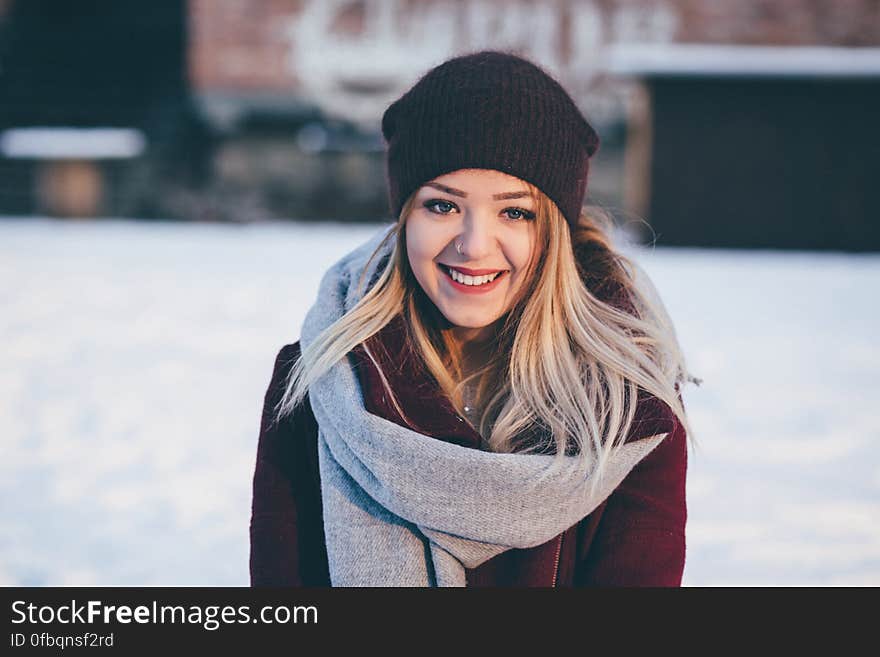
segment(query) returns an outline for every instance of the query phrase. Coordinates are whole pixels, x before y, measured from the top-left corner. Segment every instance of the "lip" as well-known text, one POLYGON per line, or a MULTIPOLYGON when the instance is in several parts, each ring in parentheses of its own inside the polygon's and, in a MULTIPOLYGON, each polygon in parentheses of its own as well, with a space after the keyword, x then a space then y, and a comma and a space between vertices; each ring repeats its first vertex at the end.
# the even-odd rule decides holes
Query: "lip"
MULTIPOLYGON (((447 266, 438 263, 438 267, 442 274, 443 279, 455 290, 464 294, 484 294, 493 290, 509 275, 509 271, 505 270, 483 270, 492 273, 496 271, 503 271, 494 280, 489 283, 478 286, 471 286, 460 283, 454 280, 448 272, 447 266)), ((454 267, 460 271, 467 271, 454 267)))
POLYGON ((472 276, 477 276, 491 274, 498 272, 507 271, 503 269, 471 269, 463 267, 457 266, 447 265, 440 263, 445 267, 451 267, 464 274, 472 276))

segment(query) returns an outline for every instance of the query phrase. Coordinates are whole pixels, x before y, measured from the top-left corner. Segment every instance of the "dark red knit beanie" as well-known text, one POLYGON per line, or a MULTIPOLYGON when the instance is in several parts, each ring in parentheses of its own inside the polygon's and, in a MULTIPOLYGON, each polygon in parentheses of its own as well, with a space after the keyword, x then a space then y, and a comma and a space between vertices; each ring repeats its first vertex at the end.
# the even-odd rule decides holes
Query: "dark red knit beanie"
POLYGON ((589 159, 598 149, 600 139, 562 86, 534 63, 508 53, 486 51, 451 59, 429 71, 406 93, 385 111, 382 121, 382 131, 387 144, 387 175, 390 205, 396 219, 405 202, 421 185, 445 173, 470 168, 498 170, 534 184, 555 203, 572 227, 577 222, 586 192, 589 159))

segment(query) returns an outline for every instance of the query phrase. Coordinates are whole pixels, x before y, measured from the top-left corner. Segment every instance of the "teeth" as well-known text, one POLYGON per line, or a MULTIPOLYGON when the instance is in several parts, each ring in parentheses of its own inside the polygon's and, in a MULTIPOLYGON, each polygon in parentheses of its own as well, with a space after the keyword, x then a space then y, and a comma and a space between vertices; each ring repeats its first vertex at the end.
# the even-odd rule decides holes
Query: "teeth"
POLYGON ((451 276, 454 280, 460 283, 471 286, 478 286, 490 282, 496 278, 501 272, 497 272, 492 274, 481 276, 473 276, 465 275, 452 268, 447 268, 451 276))

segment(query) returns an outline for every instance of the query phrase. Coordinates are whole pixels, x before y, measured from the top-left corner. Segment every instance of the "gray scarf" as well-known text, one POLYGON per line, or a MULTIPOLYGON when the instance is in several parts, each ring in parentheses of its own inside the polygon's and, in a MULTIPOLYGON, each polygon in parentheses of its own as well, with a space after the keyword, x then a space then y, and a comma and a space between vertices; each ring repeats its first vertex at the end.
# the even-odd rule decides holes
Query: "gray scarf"
MULTIPOLYGON (((466 586, 465 568, 474 568, 510 548, 529 548, 547 542, 588 515, 619 485, 632 468, 663 440, 666 433, 627 443, 611 459, 596 494, 590 494, 591 476, 578 469, 575 457, 566 457, 562 468, 552 467, 553 456, 491 453, 453 444, 424 435, 367 412, 350 356, 342 359, 310 386, 309 397, 318 426, 319 460, 325 536, 332 586, 466 586)), ((386 233, 386 228, 331 267, 322 279, 317 300, 306 316, 300 336, 304 350, 361 298, 356 285, 370 255, 386 233)), ((366 279, 372 281, 376 265, 391 248, 391 237, 382 254, 374 259, 366 279)))

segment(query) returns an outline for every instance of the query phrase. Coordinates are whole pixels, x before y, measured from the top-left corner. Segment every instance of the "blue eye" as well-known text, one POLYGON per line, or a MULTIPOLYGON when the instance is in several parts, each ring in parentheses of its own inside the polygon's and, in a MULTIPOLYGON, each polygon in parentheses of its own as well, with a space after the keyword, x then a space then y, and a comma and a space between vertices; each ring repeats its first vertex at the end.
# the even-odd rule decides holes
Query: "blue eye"
MULTIPOLYGON (((457 209, 456 205, 449 201, 441 199, 431 199, 423 202, 423 207, 436 214, 446 215, 451 214, 457 209)), ((502 211, 502 214, 506 214, 508 219, 513 221, 528 220, 534 220, 536 216, 534 212, 518 207, 510 207, 502 211)))
POLYGON ((455 207, 455 205, 450 202, 440 199, 434 199, 426 201, 423 205, 432 212, 440 214, 450 214, 455 207))
POLYGON ((522 208, 512 207, 504 210, 505 213, 514 213, 512 214, 508 214, 508 218, 514 220, 518 220, 522 219, 531 220, 535 219, 535 213, 522 208), (512 216, 515 214, 517 216, 512 216))

